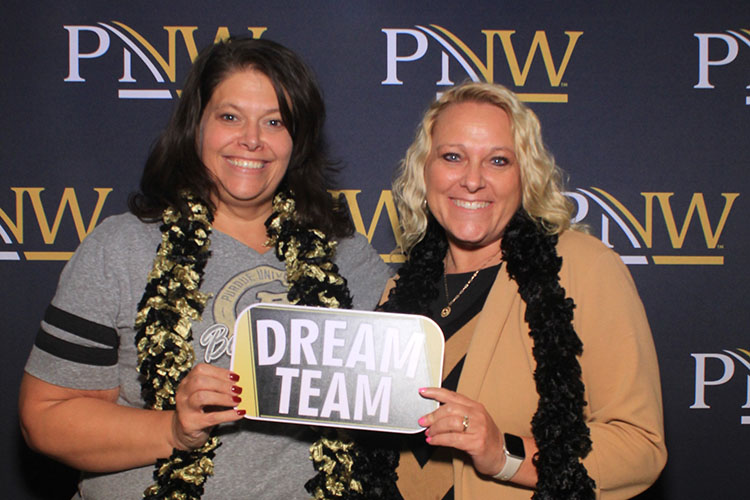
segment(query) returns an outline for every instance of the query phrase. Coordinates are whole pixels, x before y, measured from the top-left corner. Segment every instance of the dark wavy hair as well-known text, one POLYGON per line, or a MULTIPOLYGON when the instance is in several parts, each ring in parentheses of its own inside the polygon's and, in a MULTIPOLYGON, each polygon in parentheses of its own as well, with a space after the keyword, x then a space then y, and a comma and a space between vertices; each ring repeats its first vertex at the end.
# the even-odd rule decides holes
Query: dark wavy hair
POLYGON ((355 231, 342 201, 332 199, 327 190, 333 187, 333 178, 337 170, 328 158, 323 132, 325 108, 320 89, 311 70, 294 52, 273 41, 243 37, 233 37, 203 49, 195 60, 186 80, 180 99, 167 126, 155 143, 146 162, 140 184, 140 191, 130 196, 128 204, 131 212, 144 222, 159 219, 164 209, 171 206, 187 215, 188 208, 180 193, 188 190, 208 204, 212 212, 215 208, 211 201, 218 190, 214 180, 201 160, 196 147, 201 119, 206 106, 217 86, 234 72, 252 68, 266 75, 274 87, 282 118, 293 141, 293 147, 289 165, 279 189, 290 189, 294 194, 299 222, 306 227, 319 229, 329 236, 340 237, 351 235, 355 231))

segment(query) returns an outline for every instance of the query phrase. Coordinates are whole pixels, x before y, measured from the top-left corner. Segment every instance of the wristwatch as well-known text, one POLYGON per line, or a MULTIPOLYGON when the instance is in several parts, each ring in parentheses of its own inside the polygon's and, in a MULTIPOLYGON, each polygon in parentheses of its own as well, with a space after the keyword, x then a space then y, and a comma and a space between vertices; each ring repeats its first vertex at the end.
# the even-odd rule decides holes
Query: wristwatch
POLYGON ((493 476, 494 479, 498 479, 502 481, 508 481, 515 475, 523 462, 525 458, 525 450, 523 440, 518 436, 504 432, 504 442, 503 449, 506 459, 504 466, 500 472, 493 476))

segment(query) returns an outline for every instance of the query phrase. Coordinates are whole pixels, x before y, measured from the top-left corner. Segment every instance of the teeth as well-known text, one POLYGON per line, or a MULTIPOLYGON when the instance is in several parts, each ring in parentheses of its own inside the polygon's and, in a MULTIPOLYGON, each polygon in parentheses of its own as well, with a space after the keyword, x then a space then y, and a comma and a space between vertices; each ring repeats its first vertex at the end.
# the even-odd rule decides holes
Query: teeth
POLYGON ((263 167, 264 163, 260 161, 256 161, 237 159, 228 159, 227 161, 231 164, 238 167, 252 169, 259 169, 263 167))
POLYGON ((489 205, 489 202, 483 201, 473 201, 457 200, 453 200, 454 204, 455 204, 459 207, 474 210, 483 208, 489 205))

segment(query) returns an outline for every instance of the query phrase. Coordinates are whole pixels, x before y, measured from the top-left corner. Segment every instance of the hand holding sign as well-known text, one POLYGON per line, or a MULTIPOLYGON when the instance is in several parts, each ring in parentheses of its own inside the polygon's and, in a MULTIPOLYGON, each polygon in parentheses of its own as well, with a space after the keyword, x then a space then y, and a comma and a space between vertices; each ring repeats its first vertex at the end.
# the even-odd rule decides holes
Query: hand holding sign
POLYGON ((244 413, 240 410, 230 409, 241 400, 238 395, 242 390, 235 384, 237 380, 236 375, 225 369, 208 364, 202 363, 196 365, 180 383, 175 396, 176 406, 172 421, 172 431, 173 447, 178 449, 189 450, 201 447, 208 440, 211 430, 215 425, 240 419, 244 413), (209 407, 216 411, 206 411, 209 407))
POLYGON ((246 418, 405 433, 415 433, 422 430, 417 421, 423 415, 437 408, 437 402, 420 398, 417 390, 422 387, 440 385, 444 344, 442 333, 434 322, 422 316, 280 305, 256 304, 243 311, 237 318, 231 369, 240 375, 245 389, 242 402, 236 408, 247 411, 246 418))

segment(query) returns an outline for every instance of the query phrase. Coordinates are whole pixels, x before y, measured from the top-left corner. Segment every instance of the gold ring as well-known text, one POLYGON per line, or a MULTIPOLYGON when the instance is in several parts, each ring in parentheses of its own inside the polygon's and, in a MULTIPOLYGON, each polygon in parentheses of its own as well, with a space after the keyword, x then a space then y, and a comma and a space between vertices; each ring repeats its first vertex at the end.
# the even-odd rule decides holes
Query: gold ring
POLYGON ((462 432, 466 432, 469 426, 469 419, 468 415, 464 415, 462 420, 463 430, 462 432))

